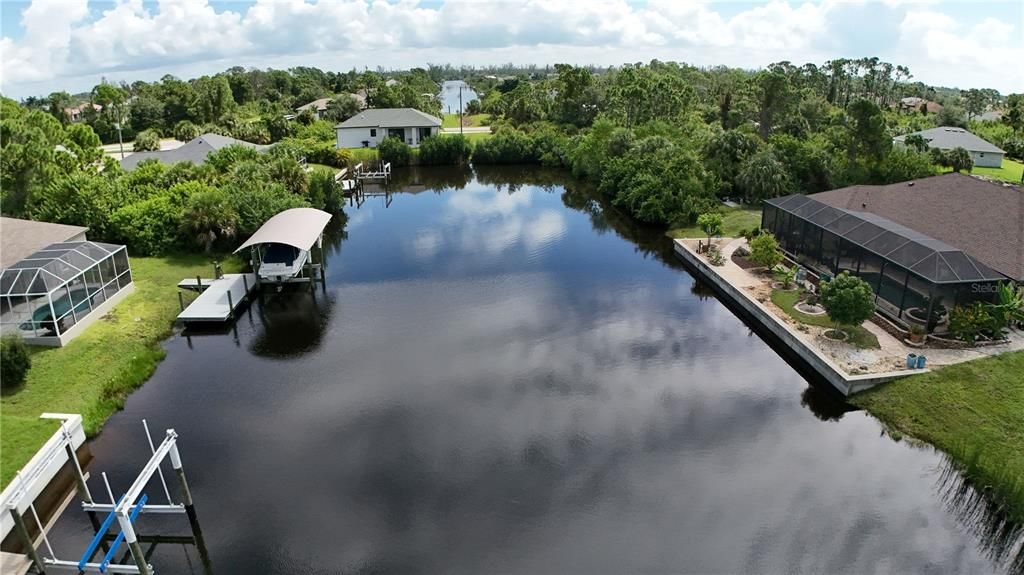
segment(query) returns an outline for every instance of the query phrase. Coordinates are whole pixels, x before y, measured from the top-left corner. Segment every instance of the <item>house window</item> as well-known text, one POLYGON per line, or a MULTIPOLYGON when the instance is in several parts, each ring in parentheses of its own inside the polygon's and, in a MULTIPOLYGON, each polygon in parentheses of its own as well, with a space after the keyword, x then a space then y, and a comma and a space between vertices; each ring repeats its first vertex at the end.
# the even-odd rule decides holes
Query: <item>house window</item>
POLYGON ((371 128, 370 131, 370 137, 374 137, 374 139, 377 135, 377 131, 375 128, 371 128))
POLYGON ((431 136, 431 128, 427 127, 426 128, 420 127, 418 137, 420 142, 431 136))

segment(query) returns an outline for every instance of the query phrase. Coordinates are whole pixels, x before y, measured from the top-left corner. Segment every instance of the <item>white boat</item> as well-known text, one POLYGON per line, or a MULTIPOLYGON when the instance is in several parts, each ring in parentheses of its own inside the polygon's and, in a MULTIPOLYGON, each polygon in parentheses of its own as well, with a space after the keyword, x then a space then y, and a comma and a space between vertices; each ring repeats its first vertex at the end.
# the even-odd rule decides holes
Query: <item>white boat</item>
POLYGON ((279 282, 296 276, 302 271, 303 267, 309 259, 309 252, 290 245, 278 243, 267 243, 260 246, 258 273, 261 280, 275 281, 279 282))

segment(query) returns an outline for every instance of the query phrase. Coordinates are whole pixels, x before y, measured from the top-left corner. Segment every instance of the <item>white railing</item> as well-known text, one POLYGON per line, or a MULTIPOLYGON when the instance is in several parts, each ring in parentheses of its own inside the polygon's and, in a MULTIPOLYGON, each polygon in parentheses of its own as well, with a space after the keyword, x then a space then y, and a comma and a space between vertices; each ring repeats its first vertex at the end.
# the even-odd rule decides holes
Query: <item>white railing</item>
POLYGON ((41 493, 69 460, 66 448, 69 444, 74 453, 86 440, 81 415, 74 414, 44 413, 40 417, 44 419, 61 420, 61 426, 18 473, 0 495, 0 538, 6 537, 15 525, 10 510, 15 509, 22 514, 41 493))

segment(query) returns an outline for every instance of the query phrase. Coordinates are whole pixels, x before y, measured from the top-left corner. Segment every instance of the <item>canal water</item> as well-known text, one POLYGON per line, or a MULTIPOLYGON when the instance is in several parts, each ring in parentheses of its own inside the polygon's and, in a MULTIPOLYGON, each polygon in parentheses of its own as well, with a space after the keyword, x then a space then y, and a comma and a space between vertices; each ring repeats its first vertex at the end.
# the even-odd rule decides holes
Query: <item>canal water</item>
MULTIPOLYGON (((400 173, 390 197, 369 197, 337 219, 327 242, 327 283, 313 295, 301 288, 270 297, 240 316, 236 331, 175 335, 164 344, 168 357, 91 444, 93 493, 103 492, 98 473, 106 470, 118 493, 126 488, 149 455, 140 420, 157 430, 175 427, 214 574, 439 573, 1001 573, 1019 544, 1019 530, 993 521, 985 503, 930 449, 891 438, 874 418, 850 408, 805 378, 676 261, 662 232, 637 226, 558 173, 513 168, 472 173, 441 170, 400 173)), ((196 548, 172 542, 157 545, 150 560, 160 574, 204 573, 196 548)), ((71 507, 52 538, 59 554, 78 556, 92 534, 83 513, 71 507)), ((143 515, 138 528, 142 534, 188 533, 185 519, 143 515)), ((163 502, 162 488, 155 479, 147 489, 151 501, 163 502)))
POLYGON ((463 110, 468 105, 470 101, 478 99, 477 93, 465 82, 461 80, 450 80, 442 83, 440 97, 442 104, 442 113, 458 114, 460 110, 460 88, 461 92, 463 110))

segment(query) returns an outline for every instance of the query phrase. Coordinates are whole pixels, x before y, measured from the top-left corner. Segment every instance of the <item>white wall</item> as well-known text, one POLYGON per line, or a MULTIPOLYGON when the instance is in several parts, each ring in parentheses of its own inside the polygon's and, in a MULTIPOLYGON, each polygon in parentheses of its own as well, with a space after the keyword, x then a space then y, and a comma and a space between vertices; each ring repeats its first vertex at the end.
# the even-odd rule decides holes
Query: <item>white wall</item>
MULTIPOLYGON (((336 148, 362 148, 364 141, 368 142, 368 147, 374 148, 388 135, 388 128, 375 128, 376 132, 376 136, 371 136, 371 128, 336 128, 337 136, 336 148)), ((402 140, 413 147, 418 147, 420 143, 419 136, 419 128, 410 128, 404 128, 404 136, 402 140)), ((431 135, 435 137, 439 132, 439 127, 430 127, 431 135)))
POLYGON ((976 167, 985 167, 1000 168, 1002 163, 1003 155, 1002 153, 980 152, 972 151, 971 154, 972 159, 976 167))

